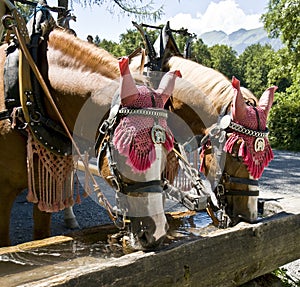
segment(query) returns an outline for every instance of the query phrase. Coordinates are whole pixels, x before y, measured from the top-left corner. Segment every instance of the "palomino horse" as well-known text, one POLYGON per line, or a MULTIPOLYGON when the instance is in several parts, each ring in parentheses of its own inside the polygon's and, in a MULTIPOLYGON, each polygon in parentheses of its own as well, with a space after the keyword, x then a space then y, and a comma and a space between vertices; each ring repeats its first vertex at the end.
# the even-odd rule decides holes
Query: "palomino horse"
MULTIPOLYGON (((273 102, 274 94, 277 87, 271 87, 265 91, 259 101, 255 97, 250 91, 240 86, 238 80, 234 78, 232 83, 223 75, 217 71, 180 57, 170 56, 163 65, 163 70, 181 70, 182 78, 186 82, 178 81, 175 86, 171 108, 173 112, 183 119, 197 137, 202 139, 201 168, 211 183, 212 187, 216 194, 221 211, 220 224, 224 226, 233 225, 242 220, 254 223, 257 219, 257 210, 258 180, 261 176, 264 168, 273 157, 272 151, 268 142, 266 124, 267 116, 273 102)), ((139 70, 143 61, 137 56, 131 63, 131 70, 139 70)), ((179 128, 170 124, 173 131, 179 128)))
MULTIPOLYGON (((73 132, 75 123, 79 113, 88 99, 91 104, 89 117, 86 122, 82 123, 81 134, 76 136, 90 139, 96 136, 96 128, 103 116, 109 111, 112 99, 119 86, 118 80, 120 76, 117 59, 102 49, 95 49, 95 46, 76 38, 72 35, 57 29, 50 32, 47 44, 47 81, 51 95, 58 108, 65 123, 71 133, 73 132), (96 126, 93 130, 87 122, 93 122, 96 126)), ((12 119, 0 120, 0 147, 1 153, 0 170, 1 174, 0 183, 1 187, 0 198, 0 246, 10 245, 9 236, 10 214, 13 202, 18 194, 28 186, 27 151, 27 139, 26 130, 21 130, 12 126, 12 119)), ((142 238, 142 246, 146 247, 152 247, 166 235, 166 224, 161 224, 165 219, 161 194, 159 205, 155 200, 157 215, 143 223, 143 212, 137 224, 133 224, 132 230, 137 236, 142 238), (147 230, 147 236, 141 229, 147 230), (160 237, 154 237, 155 231, 160 237)), ((33 215, 34 219, 34 238, 44 238, 50 236, 50 227, 51 213, 40 210, 38 205, 44 209, 49 207, 44 203, 34 205, 33 215)), ((56 122, 60 120, 48 98, 45 98, 45 110, 50 119, 56 122)), ((7 46, 3 45, 0 49, 0 65, 2 71, 5 63, 5 50, 7 46)), ((4 99, 3 74, 2 72, 0 77, 1 87, 1 110, 5 109, 4 99)), ((153 200, 139 201, 139 210, 148 209, 153 200)), ((54 209, 64 209, 62 201, 54 209)), ((143 197, 147 199, 148 193, 144 193, 143 197)), ((39 191, 38 181, 35 187, 39 191)))
POLYGON ((174 138, 167 124, 167 111, 163 109, 166 102, 171 95, 174 88, 175 80, 180 75, 179 71, 165 73, 156 90, 145 85, 136 85, 129 69, 129 57, 124 57, 120 60, 121 84, 117 99, 113 101, 109 118, 101 125, 98 140, 100 146, 96 146, 98 157, 98 165, 101 175, 105 178, 109 179, 117 191, 120 210, 125 210, 130 219, 132 228, 137 232, 138 240, 142 247, 150 246, 153 241, 153 248, 164 239, 168 226, 163 210, 163 191, 162 172, 165 168, 168 154, 174 148, 174 138), (149 209, 141 208, 146 203, 142 202, 148 202, 149 209), (154 226, 151 222, 155 222, 154 226))

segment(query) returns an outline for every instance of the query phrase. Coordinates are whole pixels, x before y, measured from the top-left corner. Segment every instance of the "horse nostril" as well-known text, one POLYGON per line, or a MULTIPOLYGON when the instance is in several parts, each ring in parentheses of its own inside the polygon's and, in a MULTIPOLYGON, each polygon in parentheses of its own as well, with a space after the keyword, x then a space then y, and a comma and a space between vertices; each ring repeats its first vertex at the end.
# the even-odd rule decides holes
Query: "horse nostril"
POLYGON ((156 241, 155 240, 151 232, 149 232, 146 228, 142 228, 138 233, 137 235, 139 239, 143 246, 145 243, 146 245, 150 244, 154 244, 152 243, 156 241))

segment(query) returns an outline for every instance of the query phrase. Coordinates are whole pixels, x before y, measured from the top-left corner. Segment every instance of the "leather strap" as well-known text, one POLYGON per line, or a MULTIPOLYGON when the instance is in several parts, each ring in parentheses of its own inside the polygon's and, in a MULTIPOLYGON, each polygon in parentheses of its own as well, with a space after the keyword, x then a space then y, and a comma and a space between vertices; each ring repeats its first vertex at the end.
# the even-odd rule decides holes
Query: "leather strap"
POLYGON ((7 110, 3 110, 5 111, 1 111, 0 114, 0 120, 4 120, 10 118, 10 112, 7 110))

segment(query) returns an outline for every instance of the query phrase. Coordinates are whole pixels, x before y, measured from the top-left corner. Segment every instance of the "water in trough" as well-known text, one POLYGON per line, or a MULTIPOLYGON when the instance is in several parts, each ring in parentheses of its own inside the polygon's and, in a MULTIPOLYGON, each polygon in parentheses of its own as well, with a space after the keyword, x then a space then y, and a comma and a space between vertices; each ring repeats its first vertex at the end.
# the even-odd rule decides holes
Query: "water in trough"
MULTIPOLYGON (((118 236, 111 237, 111 243, 108 242, 108 235, 114 234, 117 230, 111 225, 104 225, 109 223, 109 219, 104 210, 94 203, 91 197, 83 200, 82 204, 75 207, 74 211, 81 226, 86 223, 89 231, 88 234, 82 231, 73 233, 73 238, 59 244, 54 244, 47 247, 43 246, 33 249, 10 253, 5 254, 0 252, 0 273, 2 278, 7 275, 35 269, 37 267, 43 266, 51 268, 61 268, 57 263, 62 262, 68 262, 76 258, 82 258, 86 257, 103 259, 104 264, 112 258, 123 256, 128 250, 123 250, 121 245, 118 241, 118 236), (99 223, 100 218, 102 221, 102 232, 93 225, 99 223), (94 222, 87 222, 89 217, 94 222)), ((169 237, 161 249, 167 249, 187 241, 192 240, 215 230, 215 228, 211 226, 211 222, 206 213, 202 212, 193 216, 189 216, 181 220, 172 220, 169 237)), ((12 235, 14 239, 13 244, 17 244, 31 240, 31 231, 32 225, 30 220, 32 208, 31 204, 25 202, 26 192, 19 197, 14 206, 13 217, 15 223, 12 230, 12 235), (22 238, 18 238, 19 233, 22 238), (28 237, 24 241, 24 236, 28 237)), ((266 170, 262 187, 263 193, 263 198, 265 198, 268 191, 269 183, 273 188, 274 177, 267 175, 271 174, 278 167, 273 164, 266 170)), ((63 215, 60 213, 54 216, 53 225, 54 235, 71 233, 66 228, 62 233, 63 221, 63 215)), ((296 210, 299 212, 299 206, 294 197, 285 199, 290 203, 295 203, 296 210)), ((283 197, 281 193, 271 195, 271 199, 276 197, 275 203, 283 197)), ((290 186, 284 190, 288 194, 294 189, 290 186)), ((277 170, 282 170, 282 162, 279 160, 280 165, 277 170)), ((285 180, 287 178, 286 173, 280 173, 285 180)), ((295 185, 295 177, 291 182, 295 185)), ((289 210, 295 212, 295 208, 289 210)), ((59 269, 55 272, 60 273, 59 269)), ((291 171, 295 172, 296 168, 291 171)), ((274 160, 275 165, 277 160, 274 160)))
MULTIPOLYGON (((114 257, 114 258, 122 256, 132 251, 129 246, 130 238, 117 230, 113 225, 103 225, 103 226, 91 228, 86 230, 74 232, 70 234, 72 238, 64 242, 57 244, 53 244, 30 249, 25 248, 21 251, 3 254, 0 253, 0 275, 4 276, 34 269, 41 266, 53 266, 57 263, 87 256, 99 258, 103 258, 104 261, 114 257), (123 238, 127 238, 127 243, 122 247, 123 238)), ((170 222, 170 230, 167 238, 161 249, 169 248, 181 242, 191 240, 208 232, 216 227, 211 226, 211 220, 205 212, 200 212, 195 215, 179 219, 172 219, 170 222)))

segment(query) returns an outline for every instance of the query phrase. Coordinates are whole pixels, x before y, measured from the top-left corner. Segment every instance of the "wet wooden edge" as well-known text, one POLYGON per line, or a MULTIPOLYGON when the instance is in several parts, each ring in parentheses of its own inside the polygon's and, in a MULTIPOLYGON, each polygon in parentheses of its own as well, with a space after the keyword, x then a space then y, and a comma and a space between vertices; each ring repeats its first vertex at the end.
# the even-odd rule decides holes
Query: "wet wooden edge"
POLYGON ((136 252, 117 258, 104 259, 87 256, 56 264, 51 271, 47 266, 39 267, 34 270, 6 276, 0 278, 0 286, 46 287, 55 286, 152 286, 212 286, 216 287, 237 286, 257 277, 272 271, 282 265, 300 258, 300 214, 289 214, 284 212, 253 225, 243 223, 225 230, 219 230, 200 236, 196 239, 187 241, 156 252, 136 252))

